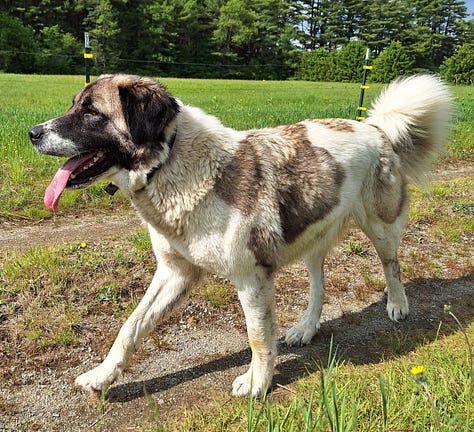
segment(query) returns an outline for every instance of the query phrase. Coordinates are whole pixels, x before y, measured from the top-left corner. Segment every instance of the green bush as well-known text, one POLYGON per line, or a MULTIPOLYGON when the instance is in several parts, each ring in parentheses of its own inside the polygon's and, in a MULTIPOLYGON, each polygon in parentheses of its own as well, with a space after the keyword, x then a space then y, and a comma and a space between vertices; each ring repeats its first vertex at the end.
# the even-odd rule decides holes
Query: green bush
POLYGON ((339 50, 333 50, 329 51, 324 48, 319 48, 311 51, 307 51, 302 54, 297 77, 299 79, 311 81, 327 81, 350 82, 356 82, 360 81, 362 74, 362 68, 364 61, 366 48, 364 44, 360 42, 350 42, 339 50))
POLYGON ((385 49, 373 62, 373 69, 368 79, 373 82, 378 82, 387 83, 391 81, 395 78, 406 74, 410 72, 412 63, 401 43, 397 41, 393 41, 388 48, 385 49))
POLYGON ((463 84, 472 85, 474 82, 474 43, 464 43, 454 56, 445 59, 440 68, 440 73, 443 78, 456 84, 463 84))

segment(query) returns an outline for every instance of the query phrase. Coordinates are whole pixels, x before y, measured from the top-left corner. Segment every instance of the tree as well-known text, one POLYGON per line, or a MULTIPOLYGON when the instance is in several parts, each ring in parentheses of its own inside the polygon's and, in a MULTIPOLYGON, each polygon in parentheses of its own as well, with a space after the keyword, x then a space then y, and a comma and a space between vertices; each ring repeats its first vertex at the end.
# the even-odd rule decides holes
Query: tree
POLYGON ((90 11, 84 22, 85 26, 90 32, 92 37, 91 42, 95 56, 95 62, 98 66, 100 72, 111 71, 120 69, 120 56, 122 47, 118 37, 121 31, 119 21, 119 16, 117 8, 112 4, 112 0, 100 0, 96 7, 90 11))
POLYGON ((230 0, 222 5, 217 23, 217 27, 213 33, 215 41, 221 49, 222 53, 222 58, 227 60, 242 58, 247 59, 252 53, 252 45, 257 35, 256 14, 251 8, 249 0, 230 0))
POLYGON ((297 25, 300 28, 299 43, 306 49, 312 50, 321 46, 320 35, 324 32, 326 21, 326 15, 323 8, 330 2, 327 0, 303 0, 298 2, 297 15, 299 18, 297 25))
POLYGON ((440 68, 440 73, 443 78, 456 84, 465 84, 470 85, 474 84, 474 44, 465 42, 455 54, 444 61, 440 68))
POLYGON ((393 41, 388 48, 387 48, 373 61, 373 69, 369 76, 369 81, 387 83, 399 76, 407 74, 411 70, 412 63, 401 43, 397 41, 393 41))
POLYGON ((50 27, 45 27, 40 31, 41 37, 41 58, 39 59, 36 71, 40 73, 55 74, 72 74, 82 72, 83 63, 82 54, 82 45, 69 33, 64 33, 57 24, 50 27))
POLYGON ((359 39, 365 42, 372 52, 376 55, 380 54, 390 43, 401 29, 407 26, 409 14, 409 7, 404 0, 378 0, 380 1, 364 3, 365 7, 363 7, 359 24, 359 28, 357 34, 359 39))
POLYGON ((23 25, 18 18, 12 17, 3 12, 0 12, 0 71, 6 72, 25 73, 31 73, 35 71, 36 63, 36 58, 35 53, 37 50, 37 44, 34 39, 34 32, 32 28, 23 25))
POLYGON ((413 59, 415 68, 419 70, 436 70, 445 58, 453 54, 455 48, 464 38, 466 27, 465 19, 467 15, 464 1, 452 0, 437 1, 433 0, 412 0, 410 26, 400 33, 399 40, 407 50, 407 54, 413 59))
POLYGON ((216 44, 214 54, 224 64, 236 66, 233 76, 260 78, 286 78, 282 73, 286 68, 285 61, 291 60, 292 55, 285 57, 284 47, 290 48, 289 39, 294 33, 294 24, 291 11, 286 2, 282 0, 228 0, 221 6, 213 35, 213 39, 216 44))

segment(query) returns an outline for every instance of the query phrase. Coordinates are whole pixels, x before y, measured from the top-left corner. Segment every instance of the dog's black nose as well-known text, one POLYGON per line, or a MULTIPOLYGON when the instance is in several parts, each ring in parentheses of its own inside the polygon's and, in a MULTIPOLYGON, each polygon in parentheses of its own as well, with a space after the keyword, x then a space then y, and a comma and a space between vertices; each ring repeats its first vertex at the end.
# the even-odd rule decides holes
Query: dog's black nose
POLYGON ((35 126, 29 130, 29 136, 32 143, 34 144, 41 140, 42 136, 44 135, 44 131, 43 126, 39 125, 35 126))

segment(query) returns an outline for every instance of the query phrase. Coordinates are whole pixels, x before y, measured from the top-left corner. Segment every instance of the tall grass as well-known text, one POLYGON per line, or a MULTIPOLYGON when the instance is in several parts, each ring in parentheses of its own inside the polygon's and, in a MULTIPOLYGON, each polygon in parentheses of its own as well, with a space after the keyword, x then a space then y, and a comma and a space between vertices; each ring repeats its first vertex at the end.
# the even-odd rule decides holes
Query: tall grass
MULTIPOLYGON (((43 207, 42 198, 44 189, 61 163, 58 159, 35 154, 28 138, 28 130, 31 126, 62 114, 70 107, 73 96, 83 88, 83 76, 36 76, 0 74, 0 147, 0 176, 2 184, 0 191, 0 218, 22 218, 36 220, 47 217, 51 214, 43 207)), ((283 82, 273 81, 245 81, 178 79, 162 79, 169 90, 186 104, 195 105, 220 118, 225 125, 239 129, 249 129, 291 123, 308 118, 334 117, 355 118, 360 86, 356 84, 344 83, 323 83, 292 81, 283 82)), ((467 87, 458 87, 454 90, 458 98, 458 116, 448 153, 450 157, 465 158, 474 156, 473 132, 474 128, 474 89, 467 87)), ((107 209, 124 203, 119 194, 112 199, 102 190, 102 184, 96 184, 86 190, 66 192, 62 198, 60 211, 83 207, 107 209)), ((373 85, 367 93, 367 103, 380 92, 381 85, 373 85)))

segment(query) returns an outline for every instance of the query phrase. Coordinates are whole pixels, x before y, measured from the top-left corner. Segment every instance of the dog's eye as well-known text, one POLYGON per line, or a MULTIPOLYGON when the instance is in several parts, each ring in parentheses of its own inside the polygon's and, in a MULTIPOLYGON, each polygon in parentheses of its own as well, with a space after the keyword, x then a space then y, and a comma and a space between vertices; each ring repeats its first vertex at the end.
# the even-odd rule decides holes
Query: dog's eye
POLYGON ((102 116, 99 112, 92 108, 88 108, 86 112, 84 114, 84 119, 87 120, 97 120, 97 119, 102 117, 102 116))

